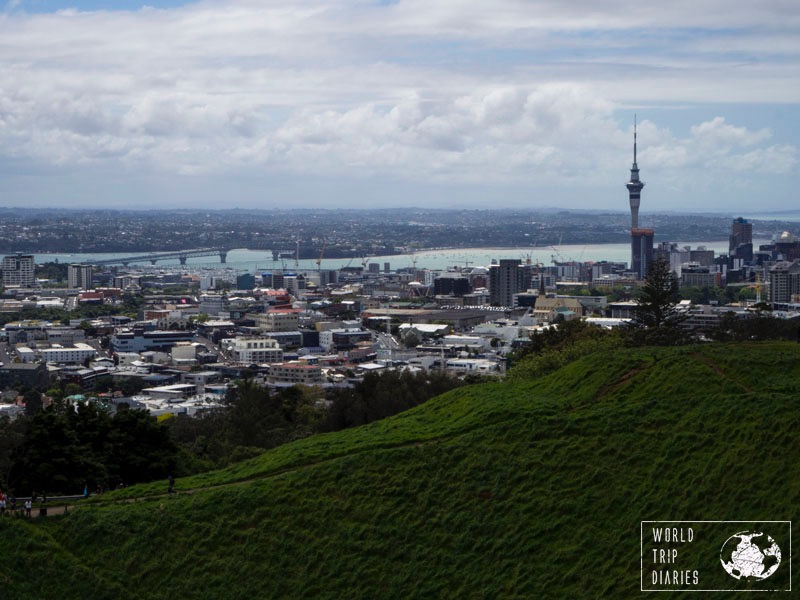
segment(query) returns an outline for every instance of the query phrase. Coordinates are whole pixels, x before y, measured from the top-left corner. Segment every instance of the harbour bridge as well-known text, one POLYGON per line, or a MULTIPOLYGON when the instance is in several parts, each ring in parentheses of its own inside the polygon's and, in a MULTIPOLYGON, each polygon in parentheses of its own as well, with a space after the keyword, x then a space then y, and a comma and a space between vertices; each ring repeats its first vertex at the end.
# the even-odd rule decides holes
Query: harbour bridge
POLYGON ((179 259, 181 265, 185 265, 188 258, 210 256, 219 256, 222 264, 226 263, 229 248, 204 248, 171 252, 164 252, 114 258, 87 262, 86 264, 101 265, 107 265, 120 264, 127 266, 131 263, 136 263, 149 262, 154 266, 158 261, 179 259))

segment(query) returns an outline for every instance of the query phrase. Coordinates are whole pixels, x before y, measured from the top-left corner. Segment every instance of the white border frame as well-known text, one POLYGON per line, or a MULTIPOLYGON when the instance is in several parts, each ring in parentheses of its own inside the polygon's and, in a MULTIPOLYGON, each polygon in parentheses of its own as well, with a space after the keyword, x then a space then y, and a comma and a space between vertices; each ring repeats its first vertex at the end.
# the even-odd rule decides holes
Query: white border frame
POLYGON ((755 592, 792 592, 792 521, 788 520, 750 520, 746 521, 738 520, 647 520, 645 521, 640 521, 640 592, 647 592, 742 592, 746 593, 755 592), (789 523, 789 589, 776 590, 746 590, 724 589, 705 589, 685 588, 663 589, 656 590, 652 589, 644 589, 643 584, 644 577, 643 566, 643 532, 645 523, 728 523, 732 524, 739 523, 789 523))

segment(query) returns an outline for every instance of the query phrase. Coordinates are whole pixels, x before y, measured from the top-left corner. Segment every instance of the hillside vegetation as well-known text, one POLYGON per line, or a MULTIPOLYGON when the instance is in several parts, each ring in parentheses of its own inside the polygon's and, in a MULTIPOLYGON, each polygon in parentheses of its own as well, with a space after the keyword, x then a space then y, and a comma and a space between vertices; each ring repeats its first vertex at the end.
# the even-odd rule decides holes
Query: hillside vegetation
POLYGON ((5 519, 0 525, 5 555, 0 564, 0 585, 4 598, 422 598, 631 598, 641 595, 639 532, 641 520, 681 519, 794 520, 800 501, 800 345, 780 342, 623 349, 586 356, 545 377, 459 388, 395 417, 355 429, 303 439, 227 469, 177 481, 178 494, 166 496, 166 482, 132 487, 90 500, 63 517, 28 521, 5 519))

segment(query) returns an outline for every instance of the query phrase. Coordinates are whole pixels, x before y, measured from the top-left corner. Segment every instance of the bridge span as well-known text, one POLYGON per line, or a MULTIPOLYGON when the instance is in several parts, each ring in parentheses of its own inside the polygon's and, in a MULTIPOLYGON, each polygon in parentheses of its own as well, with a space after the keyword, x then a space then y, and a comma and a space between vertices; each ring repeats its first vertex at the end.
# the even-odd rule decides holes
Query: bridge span
POLYGON ((185 265, 188 258, 208 256, 219 256, 222 264, 226 263, 228 250, 227 248, 203 248, 197 249, 168 252, 144 254, 139 255, 94 261, 85 264, 102 265, 108 265, 121 264, 125 266, 131 263, 136 263, 149 262, 154 265, 161 260, 173 260, 178 259, 181 265, 185 265))

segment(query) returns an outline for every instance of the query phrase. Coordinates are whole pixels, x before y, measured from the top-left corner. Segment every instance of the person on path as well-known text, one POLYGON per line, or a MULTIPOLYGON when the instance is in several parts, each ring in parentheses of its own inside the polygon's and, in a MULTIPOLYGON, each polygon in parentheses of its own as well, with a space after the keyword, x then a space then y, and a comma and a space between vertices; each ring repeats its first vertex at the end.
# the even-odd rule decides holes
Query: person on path
POLYGON ((31 499, 30 498, 25 501, 24 505, 25 511, 25 515, 30 518, 31 517, 32 503, 31 499))
POLYGON ((175 480, 172 474, 171 473, 168 477, 168 492, 169 494, 176 493, 174 489, 174 486, 175 480))

